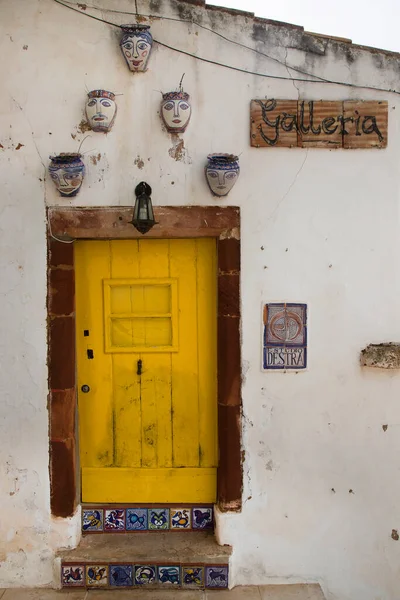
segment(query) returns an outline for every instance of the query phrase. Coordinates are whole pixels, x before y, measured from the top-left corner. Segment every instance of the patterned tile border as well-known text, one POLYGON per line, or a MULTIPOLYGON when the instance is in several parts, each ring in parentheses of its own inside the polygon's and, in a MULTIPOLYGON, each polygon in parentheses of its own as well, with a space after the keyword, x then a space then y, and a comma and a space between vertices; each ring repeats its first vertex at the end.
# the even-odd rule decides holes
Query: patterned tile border
POLYGON ((114 564, 110 565, 109 574, 109 583, 111 587, 130 587, 134 585, 134 569, 133 565, 120 565, 114 564))
POLYGON ((182 567, 182 583, 183 587, 188 588, 200 589, 204 588, 205 583, 204 576, 205 569, 204 565, 194 564, 187 564, 182 567))
POLYGON ((61 583, 63 588, 73 588, 77 587, 84 588, 137 588, 149 585, 150 586, 190 589, 224 589, 228 588, 229 565, 213 564, 200 564, 174 563, 168 564, 130 563, 77 563, 63 562, 61 566, 61 583))
POLYGON ((109 507, 105 506, 99 507, 82 507, 82 533, 119 533, 123 532, 136 533, 147 531, 155 532, 160 531, 200 531, 214 528, 213 505, 191 506, 175 506, 145 507, 109 507))
POLYGON ((108 585, 109 566, 105 564, 99 565, 86 565, 86 587, 104 587, 108 585))

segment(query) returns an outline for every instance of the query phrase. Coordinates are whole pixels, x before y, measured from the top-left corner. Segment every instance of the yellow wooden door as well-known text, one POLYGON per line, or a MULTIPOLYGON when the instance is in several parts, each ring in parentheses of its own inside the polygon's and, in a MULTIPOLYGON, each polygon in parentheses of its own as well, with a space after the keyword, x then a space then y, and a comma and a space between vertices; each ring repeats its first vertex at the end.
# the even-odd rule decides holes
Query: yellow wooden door
POLYGON ((216 242, 212 239, 179 240, 140 240, 76 241, 75 246, 76 284, 76 319, 80 445, 80 457, 82 480, 82 498, 84 502, 138 503, 213 502, 216 498, 217 439, 216 330, 216 242))

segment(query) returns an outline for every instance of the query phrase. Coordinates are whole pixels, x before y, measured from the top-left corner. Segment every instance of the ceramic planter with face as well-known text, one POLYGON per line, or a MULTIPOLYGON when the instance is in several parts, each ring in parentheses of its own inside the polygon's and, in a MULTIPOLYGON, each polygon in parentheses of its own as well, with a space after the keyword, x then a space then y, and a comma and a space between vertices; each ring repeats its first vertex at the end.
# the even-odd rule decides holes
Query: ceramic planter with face
POLYGON ((205 169, 208 184, 213 194, 217 196, 226 196, 230 191, 236 182, 239 176, 240 170, 238 161, 238 157, 230 154, 212 154, 208 155, 208 162, 205 169))
POLYGON ((189 122, 191 115, 191 110, 190 95, 181 91, 179 92, 170 92, 163 95, 161 105, 161 113, 163 121, 168 131, 172 133, 180 133, 184 132, 189 122))
POLYGON ((82 184, 85 172, 85 167, 80 154, 72 153, 71 154, 63 153, 54 157, 50 157, 51 161, 49 168, 50 175, 54 182, 57 189, 62 197, 73 197, 78 193, 82 184))
POLYGON ((96 132, 109 132, 114 122, 116 116, 117 108, 115 101, 115 95, 111 92, 104 90, 94 90, 88 93, 88 98, 86 104, 86 114, 87 120, 92 130, 96 132))
POLYGON ((153 39, 149 30, 151 26, 136 24, 132 24, 130 25, 122 25, 123 35, 120 42, 121 49, 130 70, 134 72, 145 72, 152 47, 153 39))

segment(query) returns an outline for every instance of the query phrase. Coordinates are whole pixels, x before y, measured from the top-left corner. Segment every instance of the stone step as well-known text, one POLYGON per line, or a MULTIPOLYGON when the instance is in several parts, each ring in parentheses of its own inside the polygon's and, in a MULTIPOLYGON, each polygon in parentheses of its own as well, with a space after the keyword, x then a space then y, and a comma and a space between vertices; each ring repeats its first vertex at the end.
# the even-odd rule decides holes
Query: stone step
MULTIPOLYGON (((318 584, 300 584, 298 585, 278 585, 237 587, 231 590, 222 592, 218 591, 180 591, 178 600, 278 600, 326 600, 318 584)), ((46 589, 15 589, 0 590, 0 600, 7 600, 123 600, 175 600, 175 590, 167 590, 133 589, 129 591, 121 592, 121 590, 111 591, 82 590, 82 591, 75 590, 68 593, 64 591, 57 591, 46 589)))
MULTIPOLYGON (((261 586, 259 587, 260 593, 260 600, 325 600, 325 596, 319 584, 291 584, 285 585, 273 585, 261 586)), ((244 595, 243 600, 247 600, 246 595, 244 595)), ((241 588, 234 588, 239 590, 241 588)), ((235 600, 233 596, 232 600, 235 600)))
POLYGON ((61 583, 64 588, 137 588, 146 587, 194 589, 226 589, 228 585, 228 562, 232 551, 230 547, 218 545, 212 531, 183 532, 178 530, 162 533, 145 532, 134 535, 122 532, 118 536, 101 533, 84 536, 76 549, 61 552, 58 557, 61 561, 61 583))

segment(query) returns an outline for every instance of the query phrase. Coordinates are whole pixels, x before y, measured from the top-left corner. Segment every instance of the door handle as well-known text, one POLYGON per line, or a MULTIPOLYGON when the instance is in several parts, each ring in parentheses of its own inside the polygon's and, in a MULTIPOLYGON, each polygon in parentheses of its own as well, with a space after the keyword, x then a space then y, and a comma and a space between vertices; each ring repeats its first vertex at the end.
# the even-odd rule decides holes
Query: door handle
POLYGON ((142 361, 140 358, 137 362, 137 375, 141 375, 142 373, 142 361))

